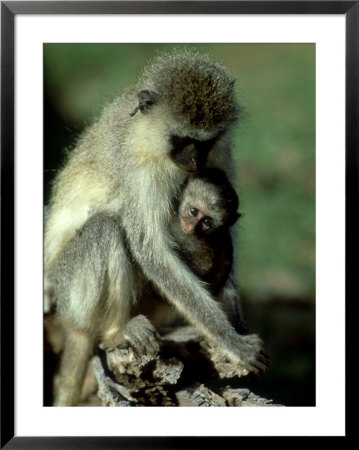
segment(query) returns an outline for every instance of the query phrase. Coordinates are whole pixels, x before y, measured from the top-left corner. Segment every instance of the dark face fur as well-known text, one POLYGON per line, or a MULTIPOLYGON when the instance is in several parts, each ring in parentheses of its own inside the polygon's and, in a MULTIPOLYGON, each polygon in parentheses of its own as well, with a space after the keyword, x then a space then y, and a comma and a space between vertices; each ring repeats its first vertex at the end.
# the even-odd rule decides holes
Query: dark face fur
POLYGON ((206 141, 201 141, 193 139, 189 137, 181 137, 172 135, 170 140, 171 142, 171 146, 170 157, 180 168, 188 172, 196 172, 203 168, 207 161, 209 151, 213 146, 218 138, 216 137, 206 141))

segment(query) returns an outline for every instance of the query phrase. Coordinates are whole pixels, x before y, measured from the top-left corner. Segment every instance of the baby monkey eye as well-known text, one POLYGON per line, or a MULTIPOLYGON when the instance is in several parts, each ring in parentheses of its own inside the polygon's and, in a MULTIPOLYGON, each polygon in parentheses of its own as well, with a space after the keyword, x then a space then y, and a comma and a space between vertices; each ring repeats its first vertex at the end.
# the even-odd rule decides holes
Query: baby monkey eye
POLYGON ((205 217, 202 222, 202 224, 203 228, 208 230, 209 229, 213 226, 213 220, 209 217, 205 217))
POLYGON ((191 216, 195 216, 194 217, 198 215, 199 210, 198 209, 194 207, 190 207, 189 211, 191 216))

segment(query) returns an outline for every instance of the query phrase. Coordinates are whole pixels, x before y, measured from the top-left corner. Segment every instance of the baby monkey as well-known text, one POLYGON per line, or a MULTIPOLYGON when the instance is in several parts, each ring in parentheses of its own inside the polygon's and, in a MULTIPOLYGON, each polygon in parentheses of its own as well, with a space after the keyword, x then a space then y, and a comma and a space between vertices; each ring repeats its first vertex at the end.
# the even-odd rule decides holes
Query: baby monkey
POLYGON ((239 204, 238 197, 223 171, 213 168, 209 168, 188 177, 179 200, 177 211, 171 225, 171 233, 178 244, 181 256, 197 276, 208 285, 209 290, 216 296, 224 285, 231 271, 233 262, 233 247, 229 227, 234 224, 240 215, 237 211, 239 204))

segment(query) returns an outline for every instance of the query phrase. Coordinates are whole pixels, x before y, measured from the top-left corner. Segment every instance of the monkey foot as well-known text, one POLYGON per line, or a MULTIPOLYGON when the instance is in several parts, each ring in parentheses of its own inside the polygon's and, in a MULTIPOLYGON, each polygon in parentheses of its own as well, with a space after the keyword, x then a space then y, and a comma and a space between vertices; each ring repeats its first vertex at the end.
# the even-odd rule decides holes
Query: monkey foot
POLYGON ((139 355, 155 355, 158 353, 160 345, 158 336, 155 329, 150 321, 143 315, 138 315, 129 321, 126 326, 122 333, 125 340, 127 344, 131 346, 135 352, 139 355))

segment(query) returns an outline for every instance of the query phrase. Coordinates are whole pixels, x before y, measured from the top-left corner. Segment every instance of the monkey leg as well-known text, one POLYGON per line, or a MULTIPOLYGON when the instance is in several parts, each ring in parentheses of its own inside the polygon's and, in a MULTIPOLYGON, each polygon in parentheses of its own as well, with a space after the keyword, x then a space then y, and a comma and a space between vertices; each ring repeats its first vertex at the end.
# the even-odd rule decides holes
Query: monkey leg
POLYGON ((56 388, 55 405, 74 405, 78 401, 89 358, 92 353, 94 345, 104 336, 113 340, 129 319, 132 288, 130 284, 129 262, 122 242, 120 230, 118 223, 114 218, 103 214, 95 214, 85 224, 67 244, 60 255, 53 270, 52 276, 57 303, 57 313, 65 328, 65 346, 61 363, 58 387, 56 388))
POLYGON ((76 406, 80 398, 83 382, 87 371, 88 363, 93 351, 93 341, 89 335, 81 330, 69 329, 66 335, 59 376, 56 381, 54 406, 76 406))
POLYGON ((233 272, 232 274, 231 272, 227 279, 225 284, 219 293, 217 298, 230 322, 235 329, 239 334, 244 335, 248 334, 248 332, 241 307, 240 300, 239 288, 234 278, 233 272))

